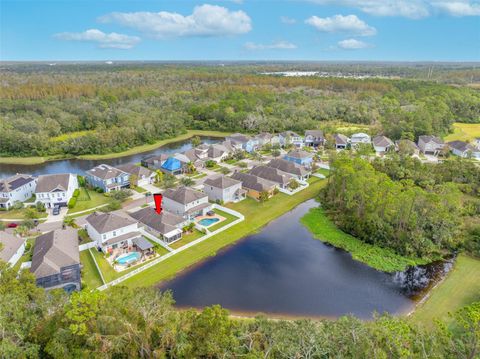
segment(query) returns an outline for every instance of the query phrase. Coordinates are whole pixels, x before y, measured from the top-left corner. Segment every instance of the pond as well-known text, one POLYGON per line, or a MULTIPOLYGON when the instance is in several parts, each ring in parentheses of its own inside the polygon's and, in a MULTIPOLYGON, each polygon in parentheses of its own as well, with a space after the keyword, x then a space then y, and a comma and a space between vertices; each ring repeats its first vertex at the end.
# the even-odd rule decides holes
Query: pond
POLYGON ((309 231, 298 221, 311 208, 319 204, 311 199, 272 222, 256 234, 249 236, 173 279, 160 285, 160 290, 171 290, 178 307, 202 307, 215 304, 219 304, 235 313, 249 315, 260 313, 283 316, 335 317, 348 314, 367 319, 375 312, 397 314, 408 312, 414 307, 415 301, 412 296, 431 281, 420 280, 417 275, 426 276, 430 271, 408 271, 409 275, 382 273, 354 260, 347 252, 337 249, 313 238, 309 231))
MULTIPOLYGON (((8 164, 0 164, 0 178, 5 178, 18 173, 23 173, 35 175, 61 173, 72 173, 84 175, 85 171, 103 163, 115 166, 130 163, 138 163, 143 158, 153 155, 158 155, 162 153, 169 153, 182 152, 192 148, 191 140, 185 140, 168 144, 153 150, 141 153, 112 159, 94 160, 71 159, 65 160, 50 161, 40 164, 30 165, 8 164)), ((203 143, 211 144, 219 142, 223 139, 211 137, 201 137, 203 143)))

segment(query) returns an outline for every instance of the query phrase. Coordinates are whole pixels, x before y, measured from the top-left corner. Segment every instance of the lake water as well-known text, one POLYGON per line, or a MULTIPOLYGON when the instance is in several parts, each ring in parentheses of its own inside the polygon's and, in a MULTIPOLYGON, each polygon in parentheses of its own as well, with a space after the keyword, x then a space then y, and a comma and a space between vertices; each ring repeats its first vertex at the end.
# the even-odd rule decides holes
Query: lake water
POLYGON ((337 317, 341 315, 352 314, 361 318, 371 318, 374 312, 397 314, 407 312, 413 308, 415 301, 411 298, 413 282, 426 286, 429 281, 423 282, 416 277, 416 272, 423 276, 425 271, 414 271, 408 275, 388 274, 377 271, 359 262, 353 260, 347 252, 335 248, 313 238, 309 231, 298 221, 311 208, 318 205, 313 199, 306 202, 267 225, 261 232, 247 237, 239 242, 160 286, 161 290, 172 289, 174 298, 179 307, 201 307, 218 304, 236 313, 254 314, 259 312, 277 315, 337 317))
MULTIPOLYGON (((171 143, 153 150, 146 152, 112 159, 96 160, 87 160, 75 159, 52 161, 34 165, 0 164, 0 178, 8 177, 17 173, 23 173, 35 175, 61 173, 72 173, 84 175, 86 171, 100 164, 119 165, 130 163, 138 163, 143 158, 153 155, 158 155, 162 153, 169 153, 182 152, 192 148, 191 140, 185 140, 171 143)), ((209 144, 222 141, 221 139, 212 137, 202 137, 202 142, 209 144)))

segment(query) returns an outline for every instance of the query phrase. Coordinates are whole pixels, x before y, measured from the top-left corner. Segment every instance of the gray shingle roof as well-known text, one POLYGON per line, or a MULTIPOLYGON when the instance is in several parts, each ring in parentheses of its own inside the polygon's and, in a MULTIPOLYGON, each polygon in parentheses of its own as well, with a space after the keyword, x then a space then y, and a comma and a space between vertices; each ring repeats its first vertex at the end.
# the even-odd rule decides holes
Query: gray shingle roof
POLYGON ((134 164, 126 164, 124 165, 117 166, 118 169, 131 175, 135 175, 139 178, 146 177, 150 177, 153 173, 154 172, 142 166, 138 166, 134 164))
POLYGON ((24 174, 17 174, 15 175, 10 177, 2 180, 0 180, 0 192, 8 192, 13 191, 30 182, 35 181, 35 179, 33 176, 24 174))
POLYGON ((280 136, 284 137, 284 138, 288 136, 293 137, 301 137, 300 135, 292 131, 285 131, 280 133, 280 136))
POLYGON ((70 228, 65 229, 61 229, 50 232, 37 237, 33 251, 32 262, 30 270, 37 278, 58 274, 63 267, 78 264, 80 264, 78 242, 78 235, 77 230, 70 228))
POLYGON ((429 135, 421 135, 423 136, 419 136, 419 141, 421 141, 425 143, 432 142, 433 142, 439 145, 443 145, 444 143, 444 141, 438 137, 437 136, 429 135))
POLYGON ((294 158, 301 159, 310 158, 314 157, 312 156, 314 155, 306 151, 300 150, 294 150, 289 152, 288 152, 287 156, 294 158))
POLYGON ((393 146, 393 141, 389 138, 385 136, 381 135, 373 138, 372 143, 373 141, 374 146, 381 147, 386 147, 393 146))
POLYGON ((16 236, 11 234, 4 231, 0 231, 0 260, 7 262, 15 255, 20 247, 24 244, 25 240, 16 236))
POLYGON ((164 211, 159 215, 156 212, 154 208, 150 207, 146 207, 130 214, 131 217, 137 220, 141 223, 153 229, 162 234, 168 233, 174 230, 176 226, 186 221, 181 217, 172 213, 164 211))
POLYGON ((204 184, 214 187, 223 189, 231 187, 235 185, 237 185, 242 182, 239 181, 223 175, 220 175, 208 178, 204 181, 204 184))
POLYGON ((113 213, 100 213, 94 212, 84 219, 100 234, 107 233, 133 224, 137 222, 130 219, 119 216, 113 213))
POLYGON ((321 130, 306 130, 305 132, 305 136, 309 136, 308 135, 318 138, 323 138, 324 136, 323 131, 321 130))
POLYGON ((36 193, 49 192, 56 190, 66 191, 68 188, 71 175, 69 174, 52 174, 48 175, 40 175, 37 182, 36 193))
POLYGON ((453 149, 455 149, 462 152, 470 151, 474 151, 475 149, 473 146, 466 142, 457 140, 455 141, 448 142, 449 147, 453 149))
POLYGON ((293 162, 282 159, 272 159, 268 164, 269 168, 270 167, 276 168, 284 172, 298 176, 302 177, 307 176, 309 172, 305 167, 293 162))
POLYGON ((101 164, 85 172, 88 174, 92 176, 94 176, 103 180, 105 180, 118 177, 119 176, 125 174, 125 172, 119 169, 106 164, 101 164))
POLYGON ((143 251, 154 247, 153 244, 143 237, 138 237, 133 240, 133 244, 143 251))
POLYGON ((242 187, 260 192, 272 190, 276 185, 275 183, 256 176, 248 173, 237 172, 232 175, 232 179, 238 180, 242 182, 242 187))
POLYGON ((206 194, 191 188, 185 187, 183 186, 176 189, 167 189, 163 194, 164 197, 172 200, 179 203, 186 204, 190 203, 197 200, 208 196, 206 194))
POLYGON ((293 177, 293 176, 287 173, 281 171, 275 168, 266 166, 258 166, 251 169, 248 173, 258 177, 280 184, 284 186, 289 184, 293 177))
POLYGON ((349 141, 349 138, 346 136, 342 134, 334 134, 335 142, 338 145, 347 145, 349 141))

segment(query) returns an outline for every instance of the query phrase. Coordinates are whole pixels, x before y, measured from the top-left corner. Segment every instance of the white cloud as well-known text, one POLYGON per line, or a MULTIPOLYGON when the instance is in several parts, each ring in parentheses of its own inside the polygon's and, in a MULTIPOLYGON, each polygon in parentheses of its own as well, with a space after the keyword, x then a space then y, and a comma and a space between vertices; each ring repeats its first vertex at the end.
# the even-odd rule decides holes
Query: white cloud
POLYGON ((245 43, 244 47, 248 50, 261 50, 278 49, 287 50, 291 49, 295 49, 298 47, 294 44, 286 41, 278 41, 271 44, 261 44, 250 42, 245 43))
POLYGON ((341 32, 364 36, 370 36, 376 34, 376 29, 370 26, 363 21, 359 19, 356 15, 349 15, 345 16, 341 15, 336 15, 331 17, 321 18, 314 16, 308 18, 305 22, 310 25, 314 27, 318 30, 324 32, 341 32))
POLYGON ((480 2, 477 0, 421 0, 307 0, 322 5, 332 5, 348 7, 358 9, 368 14, 378 16, 392 16, 405 17, 413 19, 421 19, 429 16, 436 11, 445 13, 449 15, 458 16, 473 16, 480 15, 480 2))
POLYGON ((207 4, 195 7, 191 15, 185 16, 177 13, 161 11, 157 13, 151 12, 138 12, 124 13, 116 12, 108 14, 99 18, 100 22, 112 22, 132 28, 136 29, 156 38, 191 36, 217 36, 243 34, 249 32, 252 28, 250 17, 244 11, 231 11, 224 7, 207 4))
POLYGON ((343 48, 341 49, 354 50, 368 48, 372 47, 372 45, 355 39, 347 39, 338 42, 338 47, 343 48))
POLYGON ((296 23, 297 22, 296 19, 291 18, 287 16, 282 16, 281 15, 280 20, 282 23, 291 25, 296 23))
POLYGON ((54 36, 59 39, 69 41, 80 41, 93 42, 97 43, 100 48, 130 49, 136 45, 141 40, 139 37, 120 34, 113 32, 108 34, 101 31, 97 29, 90 29, 83 32, 78 33, 72 32, 66 32, 55 34, 54 36))

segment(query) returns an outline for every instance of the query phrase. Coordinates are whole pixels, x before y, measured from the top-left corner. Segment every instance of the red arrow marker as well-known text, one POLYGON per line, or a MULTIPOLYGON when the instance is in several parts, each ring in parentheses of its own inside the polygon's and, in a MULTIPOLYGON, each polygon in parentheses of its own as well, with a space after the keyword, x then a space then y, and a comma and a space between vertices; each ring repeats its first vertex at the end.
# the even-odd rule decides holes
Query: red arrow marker
POLYGON ((163 197, 161 193, 155 193, 157 194, 153 194, 155 205, 155 209, 157 213, 157 214, 161 214, 162 210, 162 201, 163 197))

